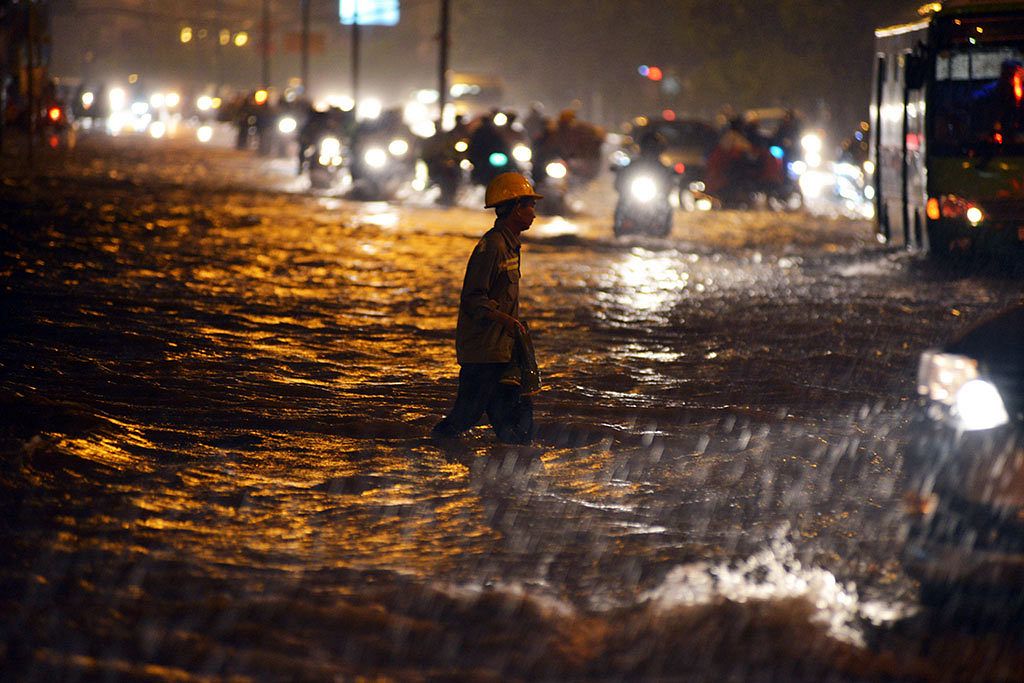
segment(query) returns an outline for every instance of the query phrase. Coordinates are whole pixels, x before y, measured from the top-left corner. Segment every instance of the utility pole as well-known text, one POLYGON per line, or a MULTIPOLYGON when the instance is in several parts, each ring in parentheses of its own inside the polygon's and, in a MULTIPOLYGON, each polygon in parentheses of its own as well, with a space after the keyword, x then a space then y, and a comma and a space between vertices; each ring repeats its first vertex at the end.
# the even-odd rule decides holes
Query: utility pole
POLYGON ((352 99, 354 103, 354 110, 358 116, 359 86, 359 70, 360 36, 359 14, 358 13, 359 4, 358 0, 353 3, 352 40, 352 99))
POLYGON ((270 14, 270 0, 263 0, 262 5, 262 79, 261 88, 269 88, 270 84, 270 51, 271 47, 270 14))
POLYGON ((440 5, 439 55, 438 91, 439 101, 438 131, 443 130, 444 113, 448 95, 448 81, 447 77, 449 50, 450 0, 441 0, 440 5))
POLYGON ((300 77, 302 85, 302 92, 304 97, 308 97, 309 89, 309 54, 310 10, 310 0, 300 0, 301 18, 301 56, 300 77))

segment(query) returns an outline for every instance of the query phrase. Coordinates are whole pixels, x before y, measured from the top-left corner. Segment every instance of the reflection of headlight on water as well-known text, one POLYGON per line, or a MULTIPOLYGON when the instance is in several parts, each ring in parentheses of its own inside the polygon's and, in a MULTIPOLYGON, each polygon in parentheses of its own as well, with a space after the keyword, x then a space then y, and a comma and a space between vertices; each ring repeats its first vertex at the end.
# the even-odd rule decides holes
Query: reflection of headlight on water
POLYGON ((405 140, 396 138, 390 142, 388 149, 389 153, 397 157, 404 156, 409 150, 409 143, 405 140))
POLYGON ((520 162, 529 162, 532 158, 532 152, 530 148, 522 144, 517 144, 512 151, 513 158, 520 162))
POLYGON ((799 184, 804 197, 813 199, 822 197, 827 188, 833 187, 835 183, 835 179, 832 173, 821 171, 807 171, 800 176, 799 180, 799 184))
POLYGON ((657 184, 651 177, 643 176, 633 180, 630 184, 630 192, 634 199, 645 203, 654 199, 657 195, 658 189, 657 184))
POLYGON ((202 125, 197 130, 197 138, 200 142, 205 143, 210 142, 213 136, 213 130, 211 126, 207 125, 202 125))
POLYGON ((378 147, 374 147, 366 150, 363 157, 366 164, 372 168, 379 169, 384 167, 387 163, 387 154, 384 149, 378 147))
POLYGON ((288 116, 282 117, 278 123, 278 131, 284 134, 290 134, 296 131, 297 127, 297 121, 293 117, 288 116))
POLYGON ((546 175, 554 179, 563 179, 567 174, 567 168, 564 163, 557 161, 548 163, 545 167, 545 171, 546 175))

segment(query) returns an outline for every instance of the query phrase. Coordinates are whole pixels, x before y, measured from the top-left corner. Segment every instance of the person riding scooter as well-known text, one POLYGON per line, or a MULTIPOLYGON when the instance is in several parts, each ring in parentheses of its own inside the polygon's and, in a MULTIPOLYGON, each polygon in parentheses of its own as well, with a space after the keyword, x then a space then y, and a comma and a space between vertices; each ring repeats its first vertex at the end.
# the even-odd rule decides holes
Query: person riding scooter
POLYGON ((708 157, 707 168, 706 193, 717 199, 721 205, 737 204, 741 205, 750 204, 759 193, 769 197, 778 194, 785 181, 785 175, 781 160, 772 155, 766 142, 753 131, 747 131, 741 118, 737 117, 731 120, 727 129, 720 138, 718 144, 708 157))
POLYGON ((639 142, 640 153, 624 167, 616 168, 615 186, 619 196, 615 211, 613 229, 616 236, 632 233, 641 233, 661 237, 667 236, 671 232, 673 213, 670 197, 677 184, 674 170, 663 163, 660 158, 667 146, 663 136, 656 132, 648 132, 639 142))

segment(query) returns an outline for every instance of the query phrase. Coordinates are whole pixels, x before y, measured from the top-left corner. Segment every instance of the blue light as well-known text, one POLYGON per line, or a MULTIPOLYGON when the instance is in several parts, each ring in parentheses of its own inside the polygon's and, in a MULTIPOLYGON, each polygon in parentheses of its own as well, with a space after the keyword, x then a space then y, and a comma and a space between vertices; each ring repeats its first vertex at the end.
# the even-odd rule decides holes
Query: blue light
POLYGON ((495 152, 490 154, 489 159, 490 164, 495 167, 502 167, 508 165, 508 158, 506 154, 499 152, 495 152))
POLYGON ((781 147, 777 145, 772 145, 769 150, 772 156, 777 159, 782 159, 784 155, 784 151, 781 147))
POLYGON ((862 132, 859 131, 855 133, 855 136, 856 140, 861 141, 863 140, 864 136, 862 132))
POLYGON ((643 77, 648 77, 650 70, 648 65, 641 65, 638 69, 638 73, 643 77))
POLYGON ((398 24, 400 17, 399 0, 339 0, 339 19, 341 24, 350 25, 357 22, 361 25, 376 25, 393 26, 398 24))

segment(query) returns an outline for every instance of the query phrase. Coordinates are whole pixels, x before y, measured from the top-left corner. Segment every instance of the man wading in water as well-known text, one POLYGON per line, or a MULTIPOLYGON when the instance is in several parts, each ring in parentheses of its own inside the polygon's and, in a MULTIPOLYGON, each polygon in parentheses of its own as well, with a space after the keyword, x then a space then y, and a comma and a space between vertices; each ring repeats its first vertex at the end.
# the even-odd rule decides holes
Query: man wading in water
POLYGON ((456 333, 456 352, 460 370, 457 396, 452 410, 432 429, 435 436, 455 436, 475 426, 485 411, 498 438, 503 443, 529 444, 534 432, 532 399, 528 396, 540 388, 526 327, 518 320, 520 267, 520 235, 533 223, 538 195, 524 176, 510 172, 498 176, 488 185, 485 196, 485 208, 494 208, 497 216, 494 226, 479 241, 468 262, 461 294, 456 333))

